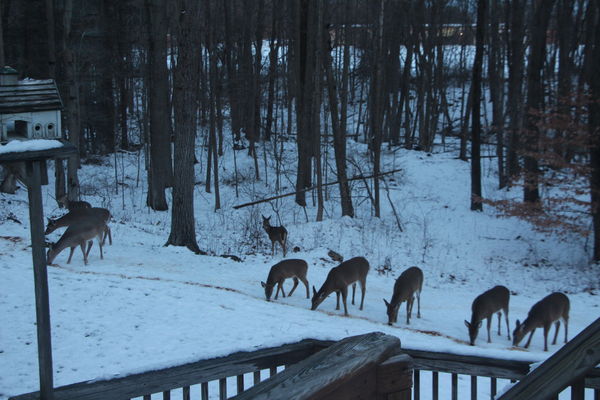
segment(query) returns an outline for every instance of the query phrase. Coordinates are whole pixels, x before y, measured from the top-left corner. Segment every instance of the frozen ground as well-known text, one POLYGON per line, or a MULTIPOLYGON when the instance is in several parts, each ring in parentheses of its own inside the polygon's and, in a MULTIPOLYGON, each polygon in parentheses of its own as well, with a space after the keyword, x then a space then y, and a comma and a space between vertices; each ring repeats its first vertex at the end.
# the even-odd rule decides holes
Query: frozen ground
MULTIPOLYGON (((115 376, 297 341, 305 338, 334 339, 378 330, 399 337, 403 347, 524 360, 542 360, 561 346, 557 345, 544 354, 542 334, 537 332, 529 349, 514 349, 506 337, 494 334, 492 344, 485 343, 483 330, 475 347, 470 346, 463 320, 469 318, 471 301, 477 294, 499 283, 511 288, 510 324, 525 317, 531 305, 552 291, 565 291, 571 300, 570 338, 599 316, 599 273, 588 265, 589 245, 584 237, 554 237, 533 231, 527 223, 513 218, 500 218, 488 206, 483 213, 469 212, 469 165, 455 159, 453 153, 428 154, 401 150, 385 155, 383 170, 403 168, 387 183, 404 232, 399 230, 384 192, 382 196, 383 219, 372 218, 362 182, 356 181, 353 186, 357 218, 340 218, 336 185, 330 188, 325 222, 307 222, 305 214, 290 197, 271 205, 233 210, 232 206, 273 192, 263 182, 251 183, 252 164, 241 151, 237 160, 244 181, 237 199, 232 186, 221 186, 223 209, 213 213, 214 201, 201 184, 196 187, 196 210, 199 247, 213 254, 236 254, 244 260, 239 263, 218 256, 197 256, 182 248, 163 247, 170 229, 170 214, 154 212, 145 208, 144 176, 136 186, 138 160, 134 154, 102 159, 102 165, 87 165, 80 171, 84 201, 111 209, 113 246, 106 246, 102 261, 95 244, 86 267, 79 251, 69 266, 66 251, 59 255, 49 274, 55 386, 82 381, 115 376), (270 256, 270 244, 260 226, 260 214, 275 215, 275 209, 289 232, 290 245, 301 249, 289 256, 307 259, 309 284, 320 287, 333 263, 326 255, 329 248, 348 258, 360 255, 371 261, 364 311, 349 305, 349 319, 336 310, 333 294, 314 312, 302 286, 289 298, 266 303, 260 281, 265 280, 269 269, 282 255, 270 256), (382 298, 390 299, 395 278, 406 268, 415 264, 424 270, 421 319, 413 318, 407 327, 402 306, 396 326, 388 326, 382 298), (387 259, 391 272, 379 274, 387 259), (120 191, 115 195, 115 169, 120 191)), ((15 195, 0 195, 0 399, 38 389, 34 296, 26 192, 22 189, 15 195)), ((501 198, 514 194, 496 191, 493 167, 485 165, 484 196, 501 198)), ((60 215, 51 196, 53 184, 44 187, 45 215, 60 215)), ((224 158, 221 167, 221 177, 231 183, 233 175, 232 159, 224 158)), ((365 152, 364 145, 354 144, 348 154, 359 159, 365 152)), ((293 179, 288 177, 281 192, 291 191, 293 179)), ((309 221, 314 221, 315 207, 307 208, 309 221)), ((429 377, 422 377, 426 399, 429 377)), ((58 231, 48 237, 52 242, 60 238, 58 231)), ((485 391, 490 386, 482 381, 480 388, 485 391)), ((269 169, 269 182, 273 181, 273 169, 269 169)), ((283 165, 293 171, 294 162, 283 165)), ((205 176, 198 165, 197 177, 205 176)), ((462 377, 461 385, 468 384, 468 378, 462 377)), ((285 155, 293 161, 293 151, 285 155)))

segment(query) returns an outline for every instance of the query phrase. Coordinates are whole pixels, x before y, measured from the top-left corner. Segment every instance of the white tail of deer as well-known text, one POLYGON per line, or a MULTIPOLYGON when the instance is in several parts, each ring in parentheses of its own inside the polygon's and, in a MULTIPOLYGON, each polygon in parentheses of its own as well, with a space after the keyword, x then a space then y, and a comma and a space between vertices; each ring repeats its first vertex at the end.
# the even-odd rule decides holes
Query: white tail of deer
POLYGON ((261 282, 262 287, 264 288, 267 301, 270 301, 274 286, 277 285, 276 293, 274 298, 276 301, 280 290, 284 298, 286 296, 283 287, 284 279, 293 278, 294 284, 288 296, 292 295, 298 285, 299 280, 302 281, 306 288, 306 298, 309 298, 309 285, 306 277, 307 275, 308 264, 303 259, 286 259, 272 266, 268 275, 267 282, 261 282))
POLYGON ((263 219, 263 227, 267 233, 272 244, 272 255, 274 255, 275 242, 279 243, 282 248, 284 258, 286 255, 286 245, 288 233, 284 226, 270 226, 270 217, 267 218, 261 215, 263 219))
POLYGON ((72 211, 57 219, 48 219, 48 223, 45 232, 46 236, 59 228, 63 227, 67 227, 80 221, 90 218, 97 218, 102 219, 105 223, 105 228, 103 239, 103 245, 108 235, 110 245, 112 245, 112 238, 110 229, 107 224, 111 217, 110 211, 104 208, 80 208, 72 211))
POLYGON ((64 194, 57 199, 59 204, 66 208, 70 211, 77 209, 87 208, 91 208, 91 204, 85 201, 72 201, 68 199, 68 195, 64 194))
POLYGON ((100 249, 100 256, 103 260, 102 241, 102 235, 105 231, 106 224, 103 219, 91 217, 73 224, 69 226, 57 243, 53 244, 47 253, 47 261, 50 266, 58 254, 67 247, 71 248, 67 263, 70 263, 74 251, 77 246, 81 247, 85 264, 88 265, 88 255, 93 244, 93 238, 97 237, 100 249), (87 250, 84 246, 88 243, 87 250))
POLYGON ((403 272, 397 279, 394 286, 393 295, 389 303, 385 299, 383 300, 387 308, 388 324, 391 325, 396 322, 400 305, 405 301, 407 302, 406 307, 406 323, 409 324, 415 297, 417 298, 418 306, 417 317, 420 318, 420 295, 423 283, 423 273, 421 269, 417 267, 410 267, 403 272))
POLYGON ((536 328, 543 327, 544 331, 544 351, 548 351, 547 340, 548 333, 553 322, 556 328, 554 339, 552 345, 556 344, 557 337, 561 318, 564 323, 565 337, 564 342, 567 343, 570 303, 568 298, 565 294, 558 292, 554 292, 533 305, 526 319, 521 323, 517 320, 515 329, 513 333, 513 345, 517 346, 527 333, 531 332, 525 347, 528 348, 536 328))
POLYGON ((339 303, 339 298, 341 293, 344 307, 344 315, 348 316, 346 299, 347 295, 348 287, 351 283, 353 288, 352 303, 354 305, 356 285, 357 280, 361 286, 362 295, 361 299, 360 310, 363 309, 364 298, 366 290, 366 279, 369 268, 369 262, 363 257, 356 257, 343 262, 338 266, 331 269, 325 281, 318 292, 313 285, 313 293, 311 310, 315 310, 332 292, 336 292, 337 301, 336 310, 340 310, 339 303))
POLYGON ((507 330, 508 339, 511 339, 510 335, 508 315, 510 292, 505 286, 498 285, 476 297, 472 304, 472 314, 470 322, 464 321, 467 328, 470 340, 470 344, 474 345, 483 320, 487 318, 487 329, 488 343, 492 343, 490 334, 492 318, 496 312, 498 316, 498 335, 501 335, 501 315, 504 311, 507 330))

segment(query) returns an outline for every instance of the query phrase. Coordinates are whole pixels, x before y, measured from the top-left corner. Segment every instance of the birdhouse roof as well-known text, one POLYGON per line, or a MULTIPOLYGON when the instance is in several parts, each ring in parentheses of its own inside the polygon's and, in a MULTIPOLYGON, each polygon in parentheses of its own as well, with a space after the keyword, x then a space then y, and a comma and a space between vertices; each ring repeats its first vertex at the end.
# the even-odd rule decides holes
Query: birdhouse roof
POLYGON ((57 110, 62 108, 62 102, 54 80, 41 80, 25 79, 17 82, 17 84, 0 86, 0 114, 4 114, 26 112, 57 110))

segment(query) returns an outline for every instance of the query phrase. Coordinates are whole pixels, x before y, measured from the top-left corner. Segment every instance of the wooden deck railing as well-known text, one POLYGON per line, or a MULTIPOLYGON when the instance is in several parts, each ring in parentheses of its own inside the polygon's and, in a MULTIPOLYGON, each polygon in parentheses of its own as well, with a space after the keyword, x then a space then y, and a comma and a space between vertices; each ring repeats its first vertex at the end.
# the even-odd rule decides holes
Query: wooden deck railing
MULTIPOLYGON (((328 383, 319 390, 321 394, 349 380, 359 382, 358 387, 365 387, 368 378, 378 386, 397 389, 399 382, 389 383, 400 376, 398 371, 406 369, 408 365, 413 369, 413 400, 421 400, 421 394, 430 390, 431 399, 476 399, 493 398, 501 388, 500 379, 516 382, 528 375, 531 363, 526 361, 516 361, 445 353, 403 349, 404 356, 397 358, 399 345, 391 342, 389 336, 379 333, 364 335, 370 337, 368 347, 363 341, 358 347, 358 355, 369 347, 370 361, 346 366, 341 375, 336 373, 334 378, 323 380, 315 379, 326 372, 342 371, 339 367, 326 366, 326 360, 339 360, 340 355, 346 353, 347 339, 341 342, 306 340, 293 344, 250 352, 242 352, 223 357, 183 365, 104 381, 86 382, 55 388, 55 400, 144 399, 171 399, 172 395, 185 400, 193 398, 205 400, 212 398, 226 399, 233 395, 239 400, 254 398, 273 390, 284 390, 289 399, 289 389, 298 385, 298 377, 303 378, 304 386, 314 388, 318 387, 318 381, 328 383), (360 370, 360 364, 371 365, 367 370, 360 370), (276 378, 263 381, 266 376, 272 377, 277 374, 276 378), (480 383, 489 384, 489 390, 480 383)), ((576 382, 566 382, 572 386, 571 399, 583 399, 583 390, 588 387, 589 399, 600 400, 600 368, 593 368, 580 373, 576 382)), ((9 400, 39 400, 39 391, 14 397, 9 400)), ((586 349, 579 359, 584 357, 592 363, 597 347, 593 346, 586 349)), ((298 399, 319 398, 315 393, 298 394, 298 399)), ((411 384, 410 376, 402 378, 404 389, 411 384)), ((348 361, 342 361, 340 365, 346 365, 348 361)), ((352 394, 359 391, 352 389, 352 394)))

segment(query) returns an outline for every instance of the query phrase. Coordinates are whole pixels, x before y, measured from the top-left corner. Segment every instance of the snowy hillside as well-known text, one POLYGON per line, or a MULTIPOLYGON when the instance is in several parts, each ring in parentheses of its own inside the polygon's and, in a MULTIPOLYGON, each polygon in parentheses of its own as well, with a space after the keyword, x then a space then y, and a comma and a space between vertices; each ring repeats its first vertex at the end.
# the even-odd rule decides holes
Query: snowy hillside
MULTIPOLYGON (((264 181, 253 182, 252 162, 244 152, 238 152, 237 164, 242 173, 239 199, 232 186, 221 186, 222 208, 213 213, 214 201, 201 184, 196 186, 196 212, 199 247, 215 256, 197 256, 184 248, 164 247, 170 228, 170 212, 154 212, 145 207, 145 171, 136 169, 144 163, 136 153, 102 159, 100 165, 84 165, 80 173, 83 199, 95 206, 111 208, 113 245, 105 247, 102 261, 95 243, 86 267, 78 249, 71 263, 66 265, 67 250, 59 255, 49 273, 55 385, 60 386, 85 380, 105 378, 296 341, 306 338, 333 339, 374 331, 398 336, 404 348, 421 349, 524 360, 542 360, 561 346, 554 345, 544 354, 542 332, 536 332, 529 350, 512 348, 502 325, 503 336, 493 335, 491 344, 486 343, 483 329, 475 347, 469 346, 464 320, 469 318, 472 298, 495 285, 505 285, 511 290, 510 315, 511 332, 517 318, 523 320, 532 304, 553 291, 564 291, 571 300, 569 335, 570 339, 600 315, 600 275, 589 265, 585 237, 554 237, 536 232, 525 222, 512 218, 500 218, 487 206, 482 214, 469 211, 469 165, 455 158, 455 152, 428 153, 400 150, 384 154, 382 170, 403 169, 388 179, 390 195, 403 229, 401 233, 386 196, 382 195, 383 218, 373 218, 362 181, 352 183, 357 218, 341 218, 337 200, 327 203, 325 222, 314 222, 316 207, 300 209, 290 196, 273 203, 233 210, 234 205, 273 194, 273 185, 266 187, 264 181), (299 247, 287 256, 308 261, 308 282, 318 289, 335 263, 326 254, 331 249, 347 258, 364 255, 370 262, 364 311, 349 305, 350 318, 335 310, 335 295, 331 296, 313 312, 301 284, 292 297, 266 303, 260 281, 266 279, 270 267, 283 258, 280 251, 272 258, 270 243, 260 224, 260 215, 272 215, 274 225, 284 224, 289 233, 289 248, 299 247), (383 298, 390 300, 394 281, 404 269, 414 265, 424 270, 425 280, 421 300, 422 319, 413 318, 407 327, 403 305, 396 326, 388 326, 383 298), (243 261, 238 263, 220 254, 237 254, 243 261)), ((0 399, 38 389, 38 377, 34 297, 26 190, 20 189, 16 195, 0 195, 0 399)), ((499 199, 514 193, 496 192, 493 165, 484 165, 484 196, 499 199)), ((62 214, 51 196, 53 171, 49 168, 50 184, 43 188, 46 217, 62 214)), ((287 178, 282 179, 282 193, 293 191, 294 150, 290 145, 287 178)), ((231 183, 234 177, 230 150, 221 163, 221 179, 231 183)), ((358 160, 366 153, 366 146, 353 142, 347 152, 358 160)), ((337 186, 330 186, 328 195, 337 198, 337 186)), ((55 231, 47 240, 57 241, 61 234, 55 231)), ((267 181, 272 183, 274 171, 270 168, 267 181)), ((197 178, 206 175, 197 165, 197 178)))

